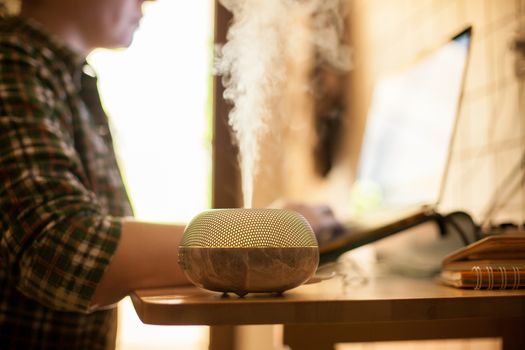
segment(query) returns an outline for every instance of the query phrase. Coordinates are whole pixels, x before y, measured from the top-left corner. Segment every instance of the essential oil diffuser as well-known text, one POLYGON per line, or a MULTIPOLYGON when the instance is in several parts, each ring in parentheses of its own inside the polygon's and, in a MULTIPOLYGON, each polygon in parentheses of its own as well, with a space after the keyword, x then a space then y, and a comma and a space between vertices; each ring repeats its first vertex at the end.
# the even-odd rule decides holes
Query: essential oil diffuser
POLYGON ((195 217, 187 226, 179 249, 179 263, 189 280, 197 286, 209 290, 227 293, 232 292, 242 296, 248 293, 261 292, 282 292, 300 285, 309 279, 316 271, 319 261, 319 253, 317 241, 311 227, 303 216, 294 211, 278 209, 217 209, 203 212, 195 217))

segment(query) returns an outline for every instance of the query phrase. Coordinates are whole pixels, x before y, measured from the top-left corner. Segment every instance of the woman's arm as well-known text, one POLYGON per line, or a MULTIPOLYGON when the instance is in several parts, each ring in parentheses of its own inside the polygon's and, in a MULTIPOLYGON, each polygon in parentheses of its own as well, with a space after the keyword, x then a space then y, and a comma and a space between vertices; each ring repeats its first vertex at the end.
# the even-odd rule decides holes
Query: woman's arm
POLYGON ((178 264, 178 248, 183 235, 184 227, 180 225, 158 224, 126 220, 122 224, 121 239, 113 257, 95 291, 92 301, 93 308, 103 307, 117 302, 135 289, 146 288, 164 287, 187 284, 189 283, 178 264))

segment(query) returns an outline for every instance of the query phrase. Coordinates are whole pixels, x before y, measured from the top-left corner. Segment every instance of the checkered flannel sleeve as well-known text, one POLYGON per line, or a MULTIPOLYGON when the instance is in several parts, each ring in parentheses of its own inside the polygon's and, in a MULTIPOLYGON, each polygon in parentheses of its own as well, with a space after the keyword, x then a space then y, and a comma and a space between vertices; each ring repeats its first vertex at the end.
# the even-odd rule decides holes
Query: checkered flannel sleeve
POLYGON ((106 215, 94 193, 87 189, 80 159, 74 147, 73 138, 63 120, 58 119, 56 100, 60 101, 52 73, 34 66, 30 56, 22 54, 9 57, 0 53, 0 151, 0 268, 8 272, 8 279, 20 292, 50 308, 67 311, 88 312, 94 291, 112 257, 120 238, 121 228, 121 219, 106 215))

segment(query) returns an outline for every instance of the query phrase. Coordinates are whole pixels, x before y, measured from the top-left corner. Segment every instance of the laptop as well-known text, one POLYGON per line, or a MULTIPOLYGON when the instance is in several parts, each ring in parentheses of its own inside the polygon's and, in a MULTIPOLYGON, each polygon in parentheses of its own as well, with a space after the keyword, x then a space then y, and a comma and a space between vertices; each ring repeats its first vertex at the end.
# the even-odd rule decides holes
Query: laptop
POLYGON ((356 212, 350 220, 344 221, 345 229, 319 242, 321 263, 333 261, 348 250, 364 245, 436 218, 438 206, 444 193, 451 152, 461 101, 471 42, 471 26, 454 36, 448 41, 406 68, 376 82, 367 120, 352 198, 356 212))

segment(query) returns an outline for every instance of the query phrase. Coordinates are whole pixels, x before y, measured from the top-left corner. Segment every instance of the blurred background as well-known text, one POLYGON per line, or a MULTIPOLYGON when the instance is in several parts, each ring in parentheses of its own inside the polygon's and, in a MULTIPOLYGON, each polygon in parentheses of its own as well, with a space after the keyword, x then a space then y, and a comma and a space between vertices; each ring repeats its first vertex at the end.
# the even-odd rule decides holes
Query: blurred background
MULTIPOLYGON (((274 132, 262 135, 260 166, 254 182, 253 207, 262 207, 281 197, 313 203, 328 203, 341 216, 352 209, 351 194, 375 81, 411 64, 469 25, 473 31, 471 52, 441 210, 466 210, 478 221, 523 223, 525 216, 525 189, 523 178, 514 177, 509 185, 509 177, 522 159, 525 148, 525 60, 516 43, 525 36, 525 0, 347 0, 344 40, 352 50, 352 69, 344 73, 325 67, 315 67, 307 60, 285 57, 290 70, 278 104, 274 104, 275 115, 286 114, 286 123, 281 118, 270 121, 274 132)), ((145 16, 131 48, 125 51, 96 51, 88 58, 98 72, 104 104, 110 116, 126 183, 138 218, 152 221, 185 222, 201 210, 211 207, 242 207, 238 155, 227 120, 230 105, 224 101, 221 80, 211 75, 214 43, 224 43, 231 15, 224 7, 212 0, 181 3, 167 0, 145 4, 145 16)), ((118 349, 207 349, 210 335, 209 327, 163 327, 142 325, 127 298, 121 303, 118 349)), ((502 346, 497 339, 355 344, 340 345, 338 349, 498 349, 502 346)), ((279 336, 279 326, 248 326, 212 330, 213 334, 230 334, 238 349, 272 349, 279 336)), ((308 21, 299 24, 308 30, 308 21)))

